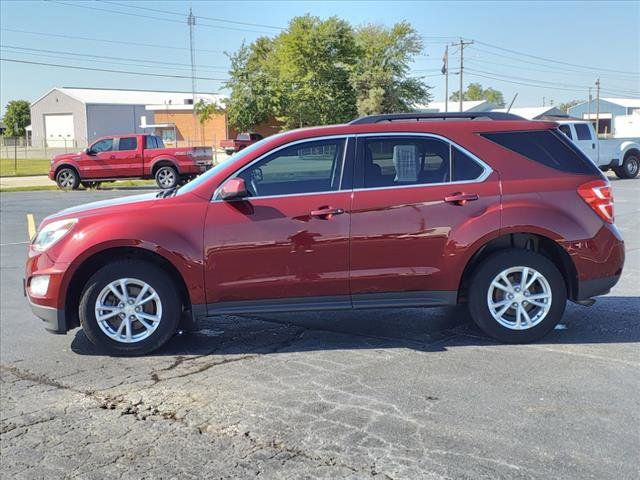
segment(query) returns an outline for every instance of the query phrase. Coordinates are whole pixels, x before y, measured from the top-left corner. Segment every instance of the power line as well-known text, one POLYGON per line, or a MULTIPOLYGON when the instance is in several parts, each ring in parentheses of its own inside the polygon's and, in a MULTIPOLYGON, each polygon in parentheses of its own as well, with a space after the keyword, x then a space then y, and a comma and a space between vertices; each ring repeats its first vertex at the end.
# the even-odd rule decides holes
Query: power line
MULTIPOLYGON (((180 20, 150 15, 146 15, 109 9, 83 5, 75 3, 70 3, 54 0, 50 0, 52 3, 72 7, 88 9, 94 11, 101 11, 113 14, 118 14, 128 16, 157 20, 166 22, 183 24, 184 22, 180 20)), ((265 34, 270 32, 245 29, 233 27, 205 24, 201 24, 202 27, 206 27, 220 29, 265 34)))
MULTIPOLYGON (((196 18, 201 19, 222 22, 248 26, 252 26, 264 28, 268 28, 280 30, 284 30, 286 28, 276 26, 254 23, 238 21, 228 19, 196 15, 196 18)), ((135 5, 125 4, 117 2, 104 0, 98 0, 99 2, 125 7, 160 13, 164 13, 184 17, 184 14, 179 12, 157 9, 135 5)))
MULTIPOLYGON (((158 77, 168 78, 191 79, 191 75, 175 75, 143 72, 129 71, 109 69, 77 66, 30 61, 6 58, 0 58, 0 61, 25 64, 56 67, 61 68, 94 71, 134 75, 158 77)), ((230 79, 223 78, 201 77, 195 77, 199 80, 206 80, 222 82, 226 82, 230 79)))
MULTIPOLYGON (((0 48, 7 48, 15 50, 37 52, 68 55, 73 56, 113 60, 121 60, 139 63, 147 63, 170 66, 179 66, 190 67, 190 64, 186 64, 173 62, 165 62, 161 61, 123 57, 106 56, 77 53, 75 52, 40 49, 23 47, 11 45, 0 45, 0 48)), ((207 65, 199 65, 199 67, 203 67, 215 70, 226 72, 227 68, 219 66, 207 65)))
POLYGON ((630 72, 604 68, 598 67, 588 66, 566 62, 529 54, 498 46, 489 43, 476 40, 477 43, 485 46, 514 54, 536 59, 557 64, 570 66, 574 67, 581 68, 593 71, 607 71, 615 73, 629 74, 634 75, 640 75, 640 73, 636 72, 630 72))
MULTIPOLYGON (((186 47, 180 47, 172 45, 152 44, 129 41, 122 41, 107 39, 103 39, 92 37, 76 36, 50 33, 38 32, 4 28, 0 28, 0 30, 10 32, 34 35, 48 37, 64 38, 68 39, 90 41, 131 46, 131 45, 144 47, 168 49, 179 50, 190 50, 186 47)), ((225 53, 221 50, 202 49, 197 49, 200 52, 225 53)))

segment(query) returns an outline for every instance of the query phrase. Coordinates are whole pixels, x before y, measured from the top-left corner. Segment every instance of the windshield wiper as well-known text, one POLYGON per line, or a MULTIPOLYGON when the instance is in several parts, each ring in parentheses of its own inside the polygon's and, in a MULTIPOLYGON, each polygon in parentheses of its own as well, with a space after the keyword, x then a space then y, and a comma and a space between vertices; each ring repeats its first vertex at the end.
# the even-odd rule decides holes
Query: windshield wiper
POLYGON ((156 198, 167 198, 167 197, 175 195, 178 189, 178 187, 177 186, 172 188, 158 192, 156 198))

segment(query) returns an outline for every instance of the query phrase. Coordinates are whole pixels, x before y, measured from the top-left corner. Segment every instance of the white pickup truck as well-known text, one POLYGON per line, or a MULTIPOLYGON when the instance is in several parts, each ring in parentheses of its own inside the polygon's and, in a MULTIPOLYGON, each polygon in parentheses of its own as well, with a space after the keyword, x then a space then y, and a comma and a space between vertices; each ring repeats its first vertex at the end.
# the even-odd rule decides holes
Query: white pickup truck
POLYGON ((557 122, 561 131, 566 135, 603 171, 613 170, 618 177, 625 179, 637 177, 640 170, 640 148, 639 139, 598 139, 591 123, 586 121, 579 121, 561 120, 557 122))

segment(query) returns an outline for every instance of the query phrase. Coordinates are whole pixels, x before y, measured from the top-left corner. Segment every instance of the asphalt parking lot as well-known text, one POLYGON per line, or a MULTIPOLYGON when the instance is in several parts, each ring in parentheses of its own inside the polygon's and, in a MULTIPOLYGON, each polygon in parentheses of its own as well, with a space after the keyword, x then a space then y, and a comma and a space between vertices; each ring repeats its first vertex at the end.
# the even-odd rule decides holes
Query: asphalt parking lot
POLYGON ((133 191, 24 192, 1 194, 0 475, 4 478, 268 478, 430 479, 451 478, 552 478, 637 479, 640 471, 640 180, 613 181, 617 222, 626 240, 627 257, 624 275, 613 291, 590 308, 569 304, 562 325, 539 343, 521 346, 495 344, 472 325, 462 309, 411 309, 340 313, 225 316, 211 319, 202 332, 178 336, 160 351, 143 358, 112 358, 96 352, 79 328, 62 337, 46 333, 28 308, 21 286, 26 247, 26 213, 33 213, 37 220, 67 206, 138 192, 133 191))

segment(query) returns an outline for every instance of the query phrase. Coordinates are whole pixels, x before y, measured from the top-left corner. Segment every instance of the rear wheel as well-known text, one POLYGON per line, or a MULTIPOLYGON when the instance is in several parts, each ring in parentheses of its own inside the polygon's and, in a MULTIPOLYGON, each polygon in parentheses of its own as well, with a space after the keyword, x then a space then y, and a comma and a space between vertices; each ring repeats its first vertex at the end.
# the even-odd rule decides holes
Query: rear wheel
POLYGON ((78 174, 76 170, 72 168, 68 167, 64 167, 59 170, 56 175, 56 182, 59 187, 64 190, 73 190, 77 189, 80 183, 80 179, 78 174))
POLYGON ((106 265, 95 273, 88 281, 82 294, 79 309, 80 321, 85 333, 91 342, 113 354, 141 355, 155 350, 167 342, 176 331, 180 317, 181 305, 177 298, 175 282, 166 272, 152 263, 136 260, 122 260, 106 265))
POLYGON ((155 178, 157 185, 162 189, 169 189, 173 188, 177 186, 179 181, 179 176, 177 171, 174 167, 170 166, 162 166, 156 171, 155 178))
POLYGON ((627 179, 636 178, 640 172, 640 156, 633 154, 628 154, 625 158, 622 165, 614 168, 614 171, 619 178, 623 179, 627 179))
POLYGON ((565 282, 561 274, 552 262, 541 254, 526 250, 511 249, 495 253, 481 263, 472 277, 469 295, 469 308, 472 318, 485 333, 498 340, 509 343, 526 343, 540 339, 556 326, 563 315, 567 297, 565 282))

